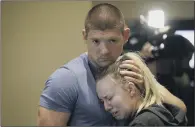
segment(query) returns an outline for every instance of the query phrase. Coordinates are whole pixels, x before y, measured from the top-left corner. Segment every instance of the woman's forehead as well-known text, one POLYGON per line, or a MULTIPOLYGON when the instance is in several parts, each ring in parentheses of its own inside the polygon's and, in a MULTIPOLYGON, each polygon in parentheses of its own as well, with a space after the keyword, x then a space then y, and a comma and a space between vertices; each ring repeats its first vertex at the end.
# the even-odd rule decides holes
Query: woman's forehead
POLYGON ((105 77, 99 81, 97 83, 97 88, 98 90, 106 93, 107 92, 114 92, 116 88, 116 86, 117 86, 115 81, 111 76, 107 76, 105 77))

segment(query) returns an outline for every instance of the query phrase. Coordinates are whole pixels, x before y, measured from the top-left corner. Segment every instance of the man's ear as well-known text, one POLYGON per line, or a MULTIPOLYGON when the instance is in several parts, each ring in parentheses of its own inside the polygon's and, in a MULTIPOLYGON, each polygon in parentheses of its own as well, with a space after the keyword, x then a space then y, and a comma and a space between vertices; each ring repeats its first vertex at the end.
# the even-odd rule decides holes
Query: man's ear
POLYGON ((82 31, 83 39, 86 40, 87 40, 87 36, 86 31, 84 28, 82 31))
POLYGON ((130 29, 126 27, 124 29, 124 34, 123 35, 125 42, 124 42, 125 44, 128 40, 130 36, 130 29))

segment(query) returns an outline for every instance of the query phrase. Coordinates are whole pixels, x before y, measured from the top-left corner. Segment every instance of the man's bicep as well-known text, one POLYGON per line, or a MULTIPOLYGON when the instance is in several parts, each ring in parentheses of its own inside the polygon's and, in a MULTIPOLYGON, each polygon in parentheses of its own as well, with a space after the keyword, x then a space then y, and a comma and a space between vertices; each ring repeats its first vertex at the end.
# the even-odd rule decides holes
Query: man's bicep
POLYGON ((75 103, 76 103, 78 94, 77 83, 76 77, 72 74, 72 72, 66 69, 62 68, 53 73, 47 81, 45 85, 45 87, 40 97, 40 106, 45 108, 49 110, 52 110, 58 112, 66 112, 70 114, 73 112, 75 103))
POLYGON ((59 112, 51 110, 45 108, 40 106, 39 109, 38 113, 38 117, 37 122, 38 126, 66 126, 68 122, 70 115, 70 113, 63 112, 59 112))

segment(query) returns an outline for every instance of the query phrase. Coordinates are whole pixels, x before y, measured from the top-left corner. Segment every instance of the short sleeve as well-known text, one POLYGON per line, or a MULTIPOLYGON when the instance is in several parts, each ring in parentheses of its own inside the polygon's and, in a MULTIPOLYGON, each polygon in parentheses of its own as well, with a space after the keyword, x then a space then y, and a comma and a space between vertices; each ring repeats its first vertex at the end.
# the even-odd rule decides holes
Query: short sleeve
POLYGON ((45 88, 44 88, 40 97, 40 106, 51 110, 62 112, 66 112, 70 113, 73 111, 75 103, 76 103, 78 94, 78 85, 76 76, 69 70, 66 68, 61 68, 57 70, 48 78, 48 79, 45 84, 45 88))

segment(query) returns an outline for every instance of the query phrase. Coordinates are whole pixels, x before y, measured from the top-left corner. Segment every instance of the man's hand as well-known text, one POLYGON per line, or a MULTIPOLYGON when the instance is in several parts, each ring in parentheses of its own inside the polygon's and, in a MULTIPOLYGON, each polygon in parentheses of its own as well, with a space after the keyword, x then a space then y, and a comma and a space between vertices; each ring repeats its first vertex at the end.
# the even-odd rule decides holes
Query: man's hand
POLYGON ((122 70, 120 71, 121 75, 123 75, 125 79, 127 79, 135 84, 140 85, 138 86, 142 86, 144 82, 143 75, 142 76, 142 71, 136 64, 133 60, 126 60, 125 61, 124 60, 120 66, 120 67, 122 70))
MULTIPOLYGON (((133 83, 139 85, 139 86, 143 86, 144 80, 142 70, 137 66, 133 60, 127 60, 123 61, 121 65, 120 64, 120 68, 123 70, 120 71, 121 75, 122 75, 127 79, 133 83)), ((171 93, 165 88, 161 85, 159 83, 158 87, 159 91, 163 97, 164 101, 162 102, 170 104, 177 106, 183 110, 185 112, 187 111, 186 107, 183 101, 182 101, 171 93)))

